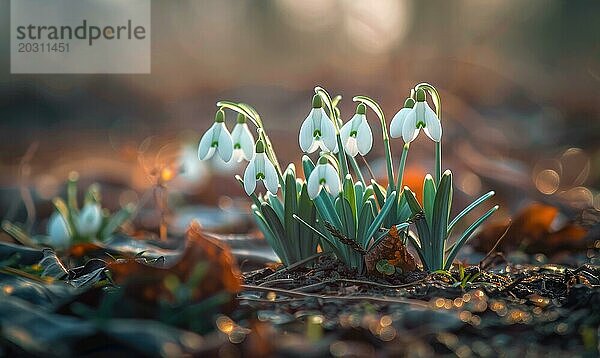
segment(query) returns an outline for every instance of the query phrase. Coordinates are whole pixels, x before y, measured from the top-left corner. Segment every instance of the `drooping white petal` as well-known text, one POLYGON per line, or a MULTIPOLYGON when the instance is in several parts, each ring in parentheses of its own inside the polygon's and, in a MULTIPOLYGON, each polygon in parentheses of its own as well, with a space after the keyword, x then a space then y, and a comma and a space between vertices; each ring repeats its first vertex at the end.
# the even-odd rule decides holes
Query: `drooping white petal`
POLYGON ((102 214, 101 209, 99 204, 95 203, 87 203, 79 214, 76 221, 75 221, 78 234, 84 237, 88 237, 94 235, 96 235, 102 223, 102 214))
POLYGON ((64 249, 69 247, 71 242, 71 234, 69 230, 65 219, 62 215, 57 212, 54 212, 49 219, 48 224, 47 230, 48 236, 48 244, 53 247, 57 249, 64 249))
POLYGON ((244 184, 244 189, 246 193, 250 196, 255 190, 256 186, 256 181, 255 158, 248 163, 248 165, 245 170, 243 178, 244 184))
POLYGON ((318 140, 319 141, 313 141, 312 143, 306 152, 307 153, 312 153, 316 151, 322 144, 322 141, 318 140))
POLYGON ((440 121, 434 111, 426 104, 425 117, 425 121, 426 125, 424 129, 425 134, 435 142, 440 142, 442 134, 442 130, 440 121))
POLYGON ((412 142, 416 138, 418 134, 420 129, 416 127, 417 121, 416 111, 412 110, 408 114, 403 125, 402 130, 402 136, 403 140, 407 143, 412 142))
POLYGON ((393 118, 390 124, 390 136, 393 138, 398 138, 402 136, 402 128, 407 116, 413 108, 406 108, 406 107, 399 110, 393 118))
POLYGON ((313 142, 314 142, 313 135, 314 130, 313 125, 312 117, 314 110, 313 108, 307 117, 302 124, 300 129, 299 138, 299 145, 303 152, 308 153, 314 152, 316 148, 313 149, 313 142))
POLYGON ((233 151, 233 144, 231 136, 224 123, 218 123, 222 126, 219 134, 218 141, 217 151, 222 160, 228 163, 231 159, 233 151))
POLYGON ((321 189, 319 173, 317 170, 313 170, 313 171, 309 177, 307 185, 307 191, 310 198, 314 200, 319 194, 319 193, 321 189))
POLYGON ((241 149, 244 155, 244 159, 248 161, 254 157, 254 153, 255 147, 254 138, 246 123, 243 124, 243 129, 240 135, 240 143, 241 149))
POLYGON ((201 160, 205 160, 211 158, 215 151, 215 147, 212 147, 213 137, 213 133, 216 122, 205 132, 201 139, 199 143, 198 150, 198 158, 201 160))
POLYGON ((334 125, 332 121, 327 115, 323 109, 323 108, 318 109, 321 113, 321 120, 320 124, 321 134, 321 139, 323 143, 324 147, 321 149, 328 151, 333 152, 336 146, 336 138, 335 129, 334 125))
POLYGON ((358 128, 357 133, 356 141, 357 141, 358 152, 363 156, 367 154, 371 150, 373 141, 373 137, 371 129, 366 119, 367 118, 363 118, 358 128))
POLYGON ((358 154, 359 151, 357 143, 357 138, 353 137, 348 137, 348 138, 344 143, 344 148, 346 152, 349 156, 354 157, 358 154))
POLYGON ((340 135, 342 143, 345 144, 350 136, 350 135, 352 128, 352 120, 350 120, 344 124, 340 130, 340 135))
POLYGON ((338 195, 341 189, 341 184, 336 169, 330 164, 324 164, 322 171, 323 178, 324 178, 329 191, 331 195, 336 196, 338 195))
POLYGON ((265 163, 265 178, 263 181, 267 190, 274 195, 278 192, 278 178, 276 170, 274 166, 268 158, 265 158, 264 165, 265 163))

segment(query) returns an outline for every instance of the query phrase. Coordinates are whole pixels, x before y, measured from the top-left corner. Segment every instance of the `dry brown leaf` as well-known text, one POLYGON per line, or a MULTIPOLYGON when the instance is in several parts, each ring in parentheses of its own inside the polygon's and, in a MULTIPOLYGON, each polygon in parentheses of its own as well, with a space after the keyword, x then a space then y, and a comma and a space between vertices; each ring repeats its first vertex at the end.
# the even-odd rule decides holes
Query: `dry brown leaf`
MULTIPOLYGON (((571 221, 555 232, 550 228, 558 213, 558 208, 540 203, 533 203, 516 216, 504 239, 500 243, 497 250, 506 252, 522 247, 526 252, 552 254, 561 250, 580 250, 586 248, 585 238, 587 230, 571 221)), ((486 225, 478 236, 473 242, 476 250, 483 252, 489 252, 508 226, 509 222, 496 222, 486 225)))
POLYGON ((395 226, 393 226, 388 234, 375 248, 365 255, 365 261, 368 272, 372 274, 378 274, 376 267, 377 263, 381 260, 386 260, 395 267, 400 268, 404 272, 414 271, 416 268, 416 262, 412 254, 407 249, 406 245, 403 244, 399 233, 395 226))

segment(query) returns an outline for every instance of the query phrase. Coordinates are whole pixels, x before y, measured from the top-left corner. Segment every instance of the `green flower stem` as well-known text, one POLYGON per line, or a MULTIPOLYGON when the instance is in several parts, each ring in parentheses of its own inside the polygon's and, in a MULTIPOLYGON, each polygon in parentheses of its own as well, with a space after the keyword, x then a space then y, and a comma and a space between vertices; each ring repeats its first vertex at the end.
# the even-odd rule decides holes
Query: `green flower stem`
POLYGON ((372 109, 378 117, 380 121, 382 131, 382 135, 385 153, 388 179, 388 188, 393 188, 395 183, 394 179, 393 166, 387 126, 384 113, 378 103, 372 99, 366 96, 355 96, 353 99, 354 102, 359 102, 363 103, 372 109))
POLYGON ((361 172, 358 164, 355 158, 353 157, 349 157, 349 160, 352 167, 358 178, 358 180, 365 184, 365 181, 363 176, 361 172))
MULTIPOLYGON (((442 110, 441 103, 441 98, 437 89, 433 85, 426 83, 420 83, 415 86, 415 90, 420 88, 425 90, 429 93, 433 100, 436 112, 437 117, 441 122, 441 114, 442 110)), ((442 166, 441 159, 442 161, 442 154, 441 141, 435 143, 435 180, 436 186, 439 186, 441 178, 442 166)))
POLYGON ((330 117, 333 122, 336 132, 336 139, 338 147, 338 159, 341 169, 341 176, 342 180, 349 172, 347 158, 345 151, 344 151, 339 129, 339 122, 338 117, 335 110, 337 104, 342 99, 339 95, 335 97, 335 106, 329 94, 326 90, 319 86, 314 88, 314 92, 320 96, 327 107, 330 117))
POLYGON ((404 144, 402 152, 400 162, 398 168, 398 174, 397 185, 396 189, 397 193, 401 193, 401 189, 403 188, 403 176, 405 168, 408 153, 410 145, 410 143, 406 143, 404 144))

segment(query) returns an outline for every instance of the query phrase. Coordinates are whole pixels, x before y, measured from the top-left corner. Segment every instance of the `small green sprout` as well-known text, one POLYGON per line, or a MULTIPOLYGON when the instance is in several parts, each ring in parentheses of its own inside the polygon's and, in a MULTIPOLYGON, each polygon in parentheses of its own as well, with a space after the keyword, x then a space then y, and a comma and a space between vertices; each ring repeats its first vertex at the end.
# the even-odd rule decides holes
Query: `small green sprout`
POLYGON ((66 250, 74 244, 98 241, 105 241, 133 214, 133 206, 128 206, 110 216, 107 209, 101 209, 100 198, 100 189, 98 184, 91 184, 84 196, 83 208, 79 208, 77 197, 77 185, 78 177, 77 173, 72 172, 67 183, 67 196, 66 201, 58 197, 52 200, 56 209, 49 218, 46 235, 36 235, 30 238, 20 227, 9 222, 3 222, 3 229, 20 241, 35 245, 48 246, 58 250, 66 250))

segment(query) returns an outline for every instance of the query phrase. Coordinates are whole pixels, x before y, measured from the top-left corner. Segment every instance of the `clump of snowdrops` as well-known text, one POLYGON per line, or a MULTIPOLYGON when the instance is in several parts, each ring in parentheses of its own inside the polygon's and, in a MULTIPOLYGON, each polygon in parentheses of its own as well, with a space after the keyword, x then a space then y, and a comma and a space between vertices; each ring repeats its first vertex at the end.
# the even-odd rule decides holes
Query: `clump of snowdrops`
POLYGON ((303 178, 297 175, 297 170, 292 163, 283 171, 261 118, 254 108, 244 103, 219 101, 214 123, 201 138, 198 150, 199 160, 206 160, 216 155, 226 162, 249 161, 242 176, 235 176, 252 200, 252 213, 265 238, 286 266, 315 255, 319 247, 324 251, 331 251, 347 265, 363 272, 365 265, 364 257, 385 238, 392 227, 402 233, 398 239, 410 242, 418 254, 424 269, 429 271, 448 270, 459 251, 473 236, 478 227, 497 210, 498 206, 492 208, 472 223, 465 231, 452 235, 457 223, 495 193, 490 192, 477 199, 451 220, 450 216, 453 190, 452 173, 448 170, 442 173, 441 142, 442 135, 441 114, 441 99, 437 90, 431 84, 421 83, 412 88, 403 106, 391 120, 389 131, 384 113, 376 101, 366 96, 355 96, 356 112, 344 123, 338 105, 342 96, 331 97, 325 89, 316 86, 310 110, 299 131, 299 147, 305 154, 302 158, 303 178), (433 175, 427 174, 424 179, 423 200, 419 203, 410 188, 403 185, 403 176, 410 145, 422 130, 433 142, 435 147, 433 175), (385 188, 373 178, 367 179, 356 158, 368 154, 373 147, 374 134, 367 117, 369 109, 374 113, 380 128, 386 163, 387 182, 385 188), (396 173, 394 173, 393 157, 390 147, 390 138, 402 138, 404 143, 396 173), (237 120, 231 134, 225 123, 225 110, 236 112, 237 120), (257 189, 257 182, 263 182, 266 191, 260 194, 257 189), (247 123, 252 123, 256 130, 256 140, 247 123), (433 102, 435 110, 430 107, 427 98, 433 102), (411 230, 414 224, 416 233, 411 230))

